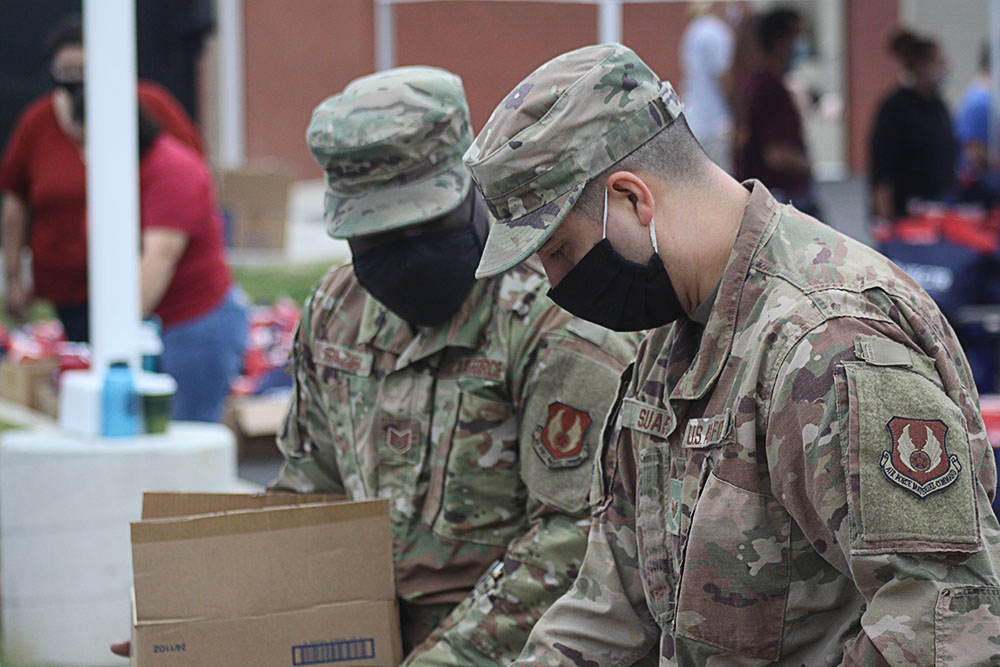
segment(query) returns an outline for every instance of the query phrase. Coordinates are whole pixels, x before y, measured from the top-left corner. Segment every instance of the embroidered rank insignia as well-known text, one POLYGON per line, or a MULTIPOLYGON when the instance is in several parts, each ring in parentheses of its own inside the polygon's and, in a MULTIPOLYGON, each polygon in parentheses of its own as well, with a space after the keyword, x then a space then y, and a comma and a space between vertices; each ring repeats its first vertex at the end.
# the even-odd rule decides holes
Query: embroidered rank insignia
POLYGON ((412 445, 412 431, 408 429, 406 430, 398 430, 392 426, 388 426, 386 431, 387 435, 387 443, 391 449, 400 454, 404 454, 409 451, 412 445))
POLYGON ((536 429, 533 438, 536 452, 547 468, 560 468, 577 466, 589 456, 589 448, 584 440, 592 421, 588 413, 559 402, 549 404, 547 422, 536 429))
POLYGON ((962 468, 957 456, 948 454, 946 447, 947 426, 943 421, 912 419, 895 416, 886 423, 893 449, 883 451, 880 463, 883 472, 889 480, 921 498, 942 490, 953 484, 958 478, 962 468))

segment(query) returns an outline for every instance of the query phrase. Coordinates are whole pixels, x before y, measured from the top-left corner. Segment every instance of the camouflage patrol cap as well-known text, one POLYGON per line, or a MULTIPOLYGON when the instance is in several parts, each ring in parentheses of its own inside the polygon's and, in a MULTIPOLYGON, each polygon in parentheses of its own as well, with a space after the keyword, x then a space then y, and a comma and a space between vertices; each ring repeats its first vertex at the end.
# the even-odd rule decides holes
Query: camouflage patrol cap
POLYGON ((342 92, 326 99, 315 108, 306 135, 310 151, 325 171, 326 184, 325 213, 329 234, 335 238, 347 238, 387 231, 431 220, 459 207, 469 191, 471 179, 461 160, 472 139, 468 108, 461 79, 448 71, 429 67, 399 67, 353 80, 342 92))
POLYGON ((632 50, 618 43, 586 47, 558 56, 531 73, 498 106, 466 154, 465 161, 484 196, 494 220, 476 276, 480 278, 499 273, 523 261, 543 245, 575 203, 586 182, 642 145, 680 115, 683 106, 669 82, 663 82, 632 50))

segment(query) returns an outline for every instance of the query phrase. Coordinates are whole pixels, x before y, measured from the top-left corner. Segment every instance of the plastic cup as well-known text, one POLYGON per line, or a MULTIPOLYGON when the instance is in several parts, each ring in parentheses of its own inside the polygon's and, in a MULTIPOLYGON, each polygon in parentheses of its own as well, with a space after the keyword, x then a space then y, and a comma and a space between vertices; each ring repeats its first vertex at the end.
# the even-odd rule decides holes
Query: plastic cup
POLYGON ((144 419, 145 433, 150 434, 161 434, 166 432, 170 418, 173 400, 177 387, 175 379, 168 374, 143 372, 138 375, 137 389, 141 399, 144 419))

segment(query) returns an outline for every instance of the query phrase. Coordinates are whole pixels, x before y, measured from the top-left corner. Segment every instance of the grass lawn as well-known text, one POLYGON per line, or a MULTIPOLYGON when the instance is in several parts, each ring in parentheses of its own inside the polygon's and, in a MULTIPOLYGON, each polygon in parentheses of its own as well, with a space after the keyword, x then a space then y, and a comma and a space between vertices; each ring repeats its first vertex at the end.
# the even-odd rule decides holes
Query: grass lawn
MULTIPOLYGON (((35 301, 29 310, 27 317, 27 321, 33 321, 43 319, 51 319, 55 317, 55 312, 51 305, 47 302, 39 301, 35 301)), ((18 323, 10 317, 5 308, 0 308, 0 323, 9 330, 16 328, 18 323)), ((1 303, 3 298, 0 298, 1 303)))
POLYGON ((241 267, 233 269, 235 278, 255 303, 262 304, 273 302, 278 296, 289 296, 298 304, 302 304, 313 286, 332 266, 328 263, 293 266, 241 267))
MULTIPOLYGON (((236 281, 244 288, 254 304, 270 304, 278 297, 288 296, 301 306, 314 284, 331 268, 330 262, 290 266, 234 267, 233 271, 236 281)), ((48 302, 36 301, 32 306, 28 315, 28 321, 55 318, 55 312, 48 302)), ((0 306, 0 322, 9 329, 15 328, 18 324, 11 319, 4 308, 0 306)))

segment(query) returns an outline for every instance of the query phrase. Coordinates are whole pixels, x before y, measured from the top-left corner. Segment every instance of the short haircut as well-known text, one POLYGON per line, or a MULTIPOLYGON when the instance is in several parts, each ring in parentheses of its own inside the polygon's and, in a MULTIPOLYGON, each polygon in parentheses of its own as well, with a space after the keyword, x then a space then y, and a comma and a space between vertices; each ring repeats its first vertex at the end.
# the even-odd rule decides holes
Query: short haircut
POLYGON ((889 52, 897 58, 906 70, 912 70, 930 60, 939 47, 933 39, 917 34, 905 29, 899 29, 891 36, 888 43, 889 52))
POLYGON ((694 183, 704 174, 710 161, 691 131, 682 113, 677 119, 624 158, 588 180, 572 211, 592 221, 601 222, 603 206, 603 190, 610 175, 618 171, 643 172, 667 182, 682 183, 694 183))
POLYGON ((785 8, 779 8, 769 12, 761 17, 757 25, 757 32, 758 44, 764 54, 771 53, 778 43, 795 32, 801 21, 800 15, 796 10, 785 8))
POLYGON ((51 27, 46 36, 45 44, 47 56, 50 62, 63 47, 73 45, 82 46, 82 21, 80 13, 72 13, 62 18, 51 27))

